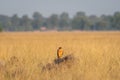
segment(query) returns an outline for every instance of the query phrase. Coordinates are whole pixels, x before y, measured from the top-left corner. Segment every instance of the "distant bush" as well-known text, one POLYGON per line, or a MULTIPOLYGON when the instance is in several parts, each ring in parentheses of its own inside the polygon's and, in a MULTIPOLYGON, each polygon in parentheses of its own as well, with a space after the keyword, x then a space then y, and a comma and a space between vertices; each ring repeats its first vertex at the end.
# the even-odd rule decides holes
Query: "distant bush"
POLYGON ((2 25, 0 23, 0 32, 2 32, 3 28, 2 30, 2 25))
POLYGON ((2 27, 0 27, 0 32, 2 32, 2 27))

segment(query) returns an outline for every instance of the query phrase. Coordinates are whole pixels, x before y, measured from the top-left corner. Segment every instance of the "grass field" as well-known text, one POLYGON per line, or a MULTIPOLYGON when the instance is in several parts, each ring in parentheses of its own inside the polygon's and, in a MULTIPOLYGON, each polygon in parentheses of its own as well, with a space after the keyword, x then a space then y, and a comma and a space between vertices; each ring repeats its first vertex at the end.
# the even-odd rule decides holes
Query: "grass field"
POLYGON ((0 80, 120 80, 120 32, 15 32, 11 33, 7 32, 2 32, 4 33, 0 33, 0 80), (56 51, 59 46, 63 47, 64 51, 64 56, 67 55, 72 54, 75 56, 76 62, 74 63, 70 63, 71 68, 68 68, 64 66, 66 64, 61 64, 65 67, 59 67, 59 64, 57 69, 49 70, 42 72, 42 67, 48 63, 52 63, 53 61, 56 57, 56 51))

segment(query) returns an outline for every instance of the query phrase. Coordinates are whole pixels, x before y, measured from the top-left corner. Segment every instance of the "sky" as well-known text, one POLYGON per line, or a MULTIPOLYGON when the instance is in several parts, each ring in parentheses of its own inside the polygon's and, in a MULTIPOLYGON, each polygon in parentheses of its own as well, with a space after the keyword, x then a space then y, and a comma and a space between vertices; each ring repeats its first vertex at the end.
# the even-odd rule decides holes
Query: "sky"
POLYGON ((60 15, 62 12, 66 12, 69 13, 69 16, 72 17, 77 13, 75 12, 81 11, 85 12, 87 16, 91 15, 95 15, 99 16, 103 14, 108 15, 113 15, 115 11, 120 11, 120 0, 0 0, 0 14, 5 15, 12 16, 14 14, 18 14, 18 16, 22 16, 27 14, 28 16, 32 17, 33 13, 36 12, 36 11, 41 13, 44 17, 48 17, 52 14, 56 14, 60 15))

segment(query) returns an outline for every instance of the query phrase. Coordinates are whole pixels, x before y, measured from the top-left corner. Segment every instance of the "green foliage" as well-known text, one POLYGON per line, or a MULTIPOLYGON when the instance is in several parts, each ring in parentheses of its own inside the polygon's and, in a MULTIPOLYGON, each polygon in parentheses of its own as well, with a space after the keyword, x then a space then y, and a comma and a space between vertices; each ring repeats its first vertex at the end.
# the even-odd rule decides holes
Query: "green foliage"
POLYGON ((0 32, 2 32, 2 28, 0 26, 0 32))
POLYGON ((60 16, 59 24, 60 28, 59 26, 60 30, 69 29, 70 29, 70 21, 69 14, 65 12, 63 12, 60 16))
POLYGON ((120 30, 120 12, 115 12, 113 17, 112 20, 112 27, 118 30, 120 30))
POLYGON ((57 14, 53 14, 49 17, 51 18, 48 18, 47 25, 49 29, 57 29, 58 25, 59 25, 58 16, 57 14))
POLYGON ((81 12, 78 12, 75 16, 72 21, 72 29, 79 30, 84 30, 84 27, 86 27, 87 21, 87 17, 86 19, 85 13, 81 12))
POLYGON ((2 25, 0 23, 0 32, 2 32, 3 28, 2 30, 2 25))
POLYGON ((70 18, 68 13, 64 12, 59 15, 55 14, 53 14, 49 17, 46 17, 48 18, 42 16, 39 12, 34 12, 33 14, 33 18, 29 18, 29 16, 27 15, 23 15, 22 17, 18 17, 18 16, 19 15, 15 14, 11 17, 6 16, 4 15, 0 15, 0 21, 2 25, 2 27, 0 27, 1 32, 2 30, 7 31, 26 31, 39 30, 43 28, 47 29, 48 30, 53 30, 51 29, 56 30, 120 30, 120 12, 115 12, 114 15, 103 15, 99 17, 98 17, 94 15, 86 16, 87 15, 83 12, 77 12, 75 16, 72 18, 70 18))
POLYGON ((42 15, 38 12, 35 12, 33 15, 33 20, 32 25, 35 30, 41 29, 40 28, 43 24, 43 20, 44 20, 42 15))

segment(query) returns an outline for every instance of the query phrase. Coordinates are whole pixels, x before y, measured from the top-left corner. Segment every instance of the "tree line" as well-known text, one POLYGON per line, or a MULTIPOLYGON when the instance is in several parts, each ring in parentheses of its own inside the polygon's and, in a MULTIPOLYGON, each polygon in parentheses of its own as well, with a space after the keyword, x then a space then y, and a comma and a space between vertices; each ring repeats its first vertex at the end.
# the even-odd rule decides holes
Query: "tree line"
POLYGON ((43 15, 38 12, 34 12, 32 18, 31 17, 30 19, 28 15, 23 15, 22 17, 18 17, 18 16, 19 15, 15 14, 11 17, 4 15, 0 15, 0 31, 29 31, 42 30, 40 31, 55 30, 60 31, 67 30, 71 31, 72 30, 120 30, 120 12, 116 12, 112 15, 102 15, 99 17, 95 15, 92 15, 88 16, 84 13, 86 12, 78 12, 72 17, 74 18, 70 18, 68 13, 66 12, 61 13, 60 15, 54 14, 50 15, 52 16, 46 17, 48 18, 41 16, 43 15))

